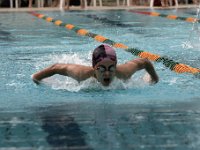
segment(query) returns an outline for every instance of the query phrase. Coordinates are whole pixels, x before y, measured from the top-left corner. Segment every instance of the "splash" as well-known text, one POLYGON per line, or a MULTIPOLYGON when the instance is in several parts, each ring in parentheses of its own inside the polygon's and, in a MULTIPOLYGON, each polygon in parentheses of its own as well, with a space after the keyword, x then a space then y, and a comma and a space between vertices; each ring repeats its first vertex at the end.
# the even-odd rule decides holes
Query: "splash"
POLYGON ((107 87, 106 87, 102 85, 94 78, 90 78, 86 80, 79 83, 75 80, 71 78, 60 76, 54 76, 52 77, 44 80, 44 82, 45 84, 52 87, 52 89, 59 90, 65 90, 71 92, 88 91, 86 92, 95 91, 102 91, 117 90, 121 90, 130 89, 146 87, 144 86, 148 84, 142 80, 143 79, 139 77, 135 77, 125 81, 115 78, 111 84, 107 87))
MULTIPOLYGON (((138 88, 144 87, 148 83, 143 79, 141 74, 138 74, 126 81, 120 80, 116 78, 114 80, 111 84, 111 85, 107 87, 103 86, 94 78, 90 78, 84 81, 80 82, 80 83, 73 79, 65 76, 55 75, 49 78, 42 80, 42 83, 49 86, 53 89, 58 90, 64 90, 72 92, 87 91, 94 91, 122 89, 127 89, 138 88)), ((36 69, 37 67, 39 71, 40 70, 52 64, 57 63, 63 63, 80 64, 88 66, 91 66, 91 60, 87 58, 91 58, 91 53, 87 54, 80 55, 76 53, 71 53, 73 54, 52 55, 48 56, 48 58, 41 58, 44 60, 41 62, 45 62, 42 64, 36 65, 36 69), (50 60, 48 61, 44 61, 45 60, 50 60)))
MULTIPOLYGON (((186 44, 185 42, 185 47, 188 48, 198 48, 196 49, 200 50, 200 31, 198 25, 199 25, 198 21, 194 21, 196 22, 193 22, 193 26, 191 31, 190 33, 189 40, 186 44)), ((200 12, 200 4, 198 8, 197 7, 196 19, 199 20, 200 12)))

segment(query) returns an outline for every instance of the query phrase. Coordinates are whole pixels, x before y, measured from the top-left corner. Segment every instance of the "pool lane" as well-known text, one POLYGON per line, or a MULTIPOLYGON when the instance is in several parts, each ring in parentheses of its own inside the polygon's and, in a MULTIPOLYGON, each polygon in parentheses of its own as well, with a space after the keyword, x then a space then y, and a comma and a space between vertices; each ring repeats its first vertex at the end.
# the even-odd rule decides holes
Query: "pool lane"
POLYGON ((173 107, 164 106, 134 105, 126 104, 120 105, 101 103, 102 104, 86 103, 70 103, 68 104, 56 105, 48 107, 43 107, 33 108, 23 112, 1 112, 0 119, 1 119, 0 126, 0 148, 3 149, 7 148, 24 149, 34 149, 38 148, 49 149, 70 149, 93 150, 108 149, 106 150, 119 149, 184 149, 191 150, 199 147, 200 119, 199 120, 200 113, 198 107, 199 107, 199 103, 188 104, 184 103, 176 105, 175 103, 173 107))

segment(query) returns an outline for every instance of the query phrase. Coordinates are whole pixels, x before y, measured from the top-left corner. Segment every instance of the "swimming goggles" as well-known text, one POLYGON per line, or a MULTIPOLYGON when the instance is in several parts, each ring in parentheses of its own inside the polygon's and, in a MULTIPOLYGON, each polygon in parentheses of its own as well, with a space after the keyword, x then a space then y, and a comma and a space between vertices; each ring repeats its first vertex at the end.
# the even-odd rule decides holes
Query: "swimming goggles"
POLYGON ((105 71, 114 72, 116 68, 115 65, 112 65, 107 68, 105 66, 101 65, 99 65, 96 69, 100 71, 102 73, 107 72, 105 71))

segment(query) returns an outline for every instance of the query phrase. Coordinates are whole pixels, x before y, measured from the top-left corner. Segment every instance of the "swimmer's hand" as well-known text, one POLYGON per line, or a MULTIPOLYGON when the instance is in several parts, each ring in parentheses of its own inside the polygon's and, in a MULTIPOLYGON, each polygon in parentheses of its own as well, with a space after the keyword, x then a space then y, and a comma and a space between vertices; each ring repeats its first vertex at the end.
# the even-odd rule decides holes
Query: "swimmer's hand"
POLYGON ((40 81, 36 80, 32 74, 31 77, 34 83, 36 83, 38 86, 40 83, 40 81))
POLYGON ((156 84, 159 80, 158 76, 157 75, 153 77, 151 76, 147 73, 146 73, 143 78, 143 80, 147 83, 152 84, 156 84))

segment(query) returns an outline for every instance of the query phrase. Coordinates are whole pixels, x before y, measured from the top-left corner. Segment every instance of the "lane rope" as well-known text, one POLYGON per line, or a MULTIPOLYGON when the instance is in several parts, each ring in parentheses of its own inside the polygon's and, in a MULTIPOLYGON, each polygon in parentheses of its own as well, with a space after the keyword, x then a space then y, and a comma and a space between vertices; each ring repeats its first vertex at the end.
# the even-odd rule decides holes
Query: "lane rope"
POLYGON ((141 11, 129 10, 129 12, 135 13, 139 14, 152 16, 156 17, 160 16, 158 17, 162 17, 173 20, 180 20, 192 23, 196 22, 200 22, 200 20, 196 18, 190 17, 181 17, 174 15, 161 14, 157 12, 145 12, 141 11))
POLYGON ((105 37, 88 31, 88 30, 81 28, 78 27, 72 24, 68 24, 64 23, 60 20, 56 20, 50 17, 35 12, 31 12, 32 15, 38 18, 46 20, 47 22, 51 22, 58 26, 68 28, 66 29, 71 30, 77 33, 78 35, 83 36, 87 36, 92 38, 99 42, 105 43, 110 45, 116 48, 120 48, 125 50, 126 51, 131 53, 136 56, 138 56, 142 58, 146 58, 152 61, 158 62, 162 62, 164 66, 177 73, 189 73, 193 74, 197 77, 199 77, 200 75, 200 69, 198 68, 194 68, 188 65, 177 62, 165 56, 163 57, 159 55, 148 52, 135 48, 130 48, 124 44, 115 42, 105 37))

